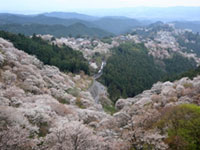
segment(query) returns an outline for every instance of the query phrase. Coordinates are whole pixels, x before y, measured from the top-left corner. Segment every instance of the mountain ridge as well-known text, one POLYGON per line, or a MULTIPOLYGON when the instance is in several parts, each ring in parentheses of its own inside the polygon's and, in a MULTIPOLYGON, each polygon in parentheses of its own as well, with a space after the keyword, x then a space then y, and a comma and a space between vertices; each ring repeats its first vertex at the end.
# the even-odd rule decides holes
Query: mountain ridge
POLYGON ((0 30, 8 31, 14 33, 19 33, 24 34, 28 36, 30 36, 34 34, 40 34, 44 35, 46 34, 50 34, 56 37, 63 37, 74 36, 72 37, 82 36, 99 37, 99 38, 115 35, 101 29, 96 28, 92 27, 88 27, 81 23, 78 23, 78 22, 65 27, 67 26, 57 24, 55 25, 36 24, 23 24, 25 25, 19 24, 10 24, 0 25, 0 30))
POLYGON ((49 17, 55 17, 65 19, 77 19, 89 21, 93 21, 99 19, 99 17, 91 16, 87 15, 74 12, 50 12, 49 13, 45 13, 41 14, 49 17))
POLYGON ((34 16, 25 15, 5 14, 0 14, 0 24, 39 24, 52 25, 56 25, 58 24, 66 26, 66 27, 76 23, 81 23, 87 26, 87 27, 98 28, 99 28, 108 32, 110 32, 114 34, 119 34, 124 33, 129 30, 138 26, 142 26, 146 24, 130 18, 112 17, 99 18, 96 20, 89 21, 87 20, 83 20, 75 18, 64 19, 62 18, 52 17, 48 17, 43 14, 39 14, 34 16))

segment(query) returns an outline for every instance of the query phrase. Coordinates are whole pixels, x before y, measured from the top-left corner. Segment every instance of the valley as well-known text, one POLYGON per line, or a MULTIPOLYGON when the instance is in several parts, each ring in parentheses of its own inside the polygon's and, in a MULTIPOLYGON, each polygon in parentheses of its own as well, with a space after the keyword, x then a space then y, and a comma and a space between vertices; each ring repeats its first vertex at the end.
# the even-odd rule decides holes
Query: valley
POLYGON ((86 15, 77 13, 50 12, 34 15, 0 14, 0 150, 7 150, 199 150, 200 127, 200 36, 197 29, 198 22, 187 21, 183 24, 178 21, 167 22, 142 20, 118 16, 106 16, 102 17, 86 15))

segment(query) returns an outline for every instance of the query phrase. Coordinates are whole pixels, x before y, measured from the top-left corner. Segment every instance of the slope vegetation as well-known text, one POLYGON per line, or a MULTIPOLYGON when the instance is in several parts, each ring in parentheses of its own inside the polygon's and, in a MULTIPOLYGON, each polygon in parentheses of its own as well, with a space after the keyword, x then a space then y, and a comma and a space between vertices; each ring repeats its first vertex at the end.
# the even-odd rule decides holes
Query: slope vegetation
POLYGON ((102 78, 99 80, 108 87, 108 91, 112 100, 114 101, 121 97, 132 97, 146 89, 150 88, 154 83, 160 80, 163 80, 168 77, 179 74, 192 68, 196 68, 196 64, 194 60, 185 58, 179 54, 174 54, 172 58, 160 60, 159 64, 154 62, 154 58, 148 54, 146 47, 142 44, 126 43, 121 45, 118 47, 113 49, 113 55, 108 59, 107 64, 104 70, 102 78))
POLYGON ((29 54, 37 56, 37 58, 41 60, 44 64, 53 65, 57 66, 58 67, 63 71, 69 71, 73 73, 77 73, 81 71, 81 70, 88 74, 89 74, 89 70, 88 63, 84 58, 81 52, 75 51, 72 48, 65 46, 63 48, 59 48, 59 47, 55 45, 51 45, 44 41, 39 37, 36 37, 34 34, 32 38, 29 38, 21 34, 17 34, 19 35, 8 33, 9 32, 0 31, 0 37, 4 38, 12 42, 16 48, 20 49, 28 53, 29 54))

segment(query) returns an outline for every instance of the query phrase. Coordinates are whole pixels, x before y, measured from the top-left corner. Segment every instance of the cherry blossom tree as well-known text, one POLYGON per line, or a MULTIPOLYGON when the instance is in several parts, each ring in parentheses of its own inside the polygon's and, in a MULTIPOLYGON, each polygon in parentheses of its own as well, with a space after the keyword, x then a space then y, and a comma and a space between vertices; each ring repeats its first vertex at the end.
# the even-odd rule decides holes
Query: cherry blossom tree
POLYGON ((91 129, 88 128, 79 122, 76 121, 65 124, 62 128, 58 129, 56 129, 50 134, 46 137, 46 139, 45 148, 55 150, 96 150, 101 149, 103 141, 102 140, 100 137, 94 135, 91 129))
POLYGON ((0 130, 0 149, 3 150, 32 150, 36 149, 36 145, 38 143, 34 140, 30 138, 29 132, 25 129, 24 129, 19 126, 7 127, 1 127, 0 130))

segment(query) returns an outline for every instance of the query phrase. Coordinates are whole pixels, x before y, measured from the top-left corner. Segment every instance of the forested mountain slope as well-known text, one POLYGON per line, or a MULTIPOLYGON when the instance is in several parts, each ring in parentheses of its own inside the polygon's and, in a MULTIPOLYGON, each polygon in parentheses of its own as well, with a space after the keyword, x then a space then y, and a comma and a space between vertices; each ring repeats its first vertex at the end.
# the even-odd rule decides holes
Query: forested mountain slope
POLYGON ((120 97, 132 97, 140 93, 144 90, 150 88, 155 82, 163 80, 168 77, 174 76, 184 72, 190 69, 196 68, 196 63, 193 59, 189 59, 184 57, 177 53, 173 53, 172 58, 168 58, 160 60, 159 61, 152 57, 153 56, 148 55, 148 51, 146 47, 142 44, 126 43, 127 44, 122 44, 118 47, 112 50, 112 56, 108 59, 107 64, 104 70, 102 78, 99 80, 108 87, 108 91, 112 100, 115 101, 120 97))
POLYGON ((87 74, 89 74, 89 70, 88 63, 80 52, 76 51, 75 51, 71 48, 67 46, 60 48, 59 47, 55 45, 51 45, 47 42, 43 40, 39 37, 36 37, 34 34, 32 38, 30 38, 25 36, 21 34, 18 34, 18 35, 2 31, 0 31, 0 37, 4 38, 12 42, 16 48, 20 49, 28 53, 29 54, 34 55, 45 64, 52 65, 54 65, 60 68, 60 70, 74 73, 78 73, 82 70, 83 71, 87 74))

